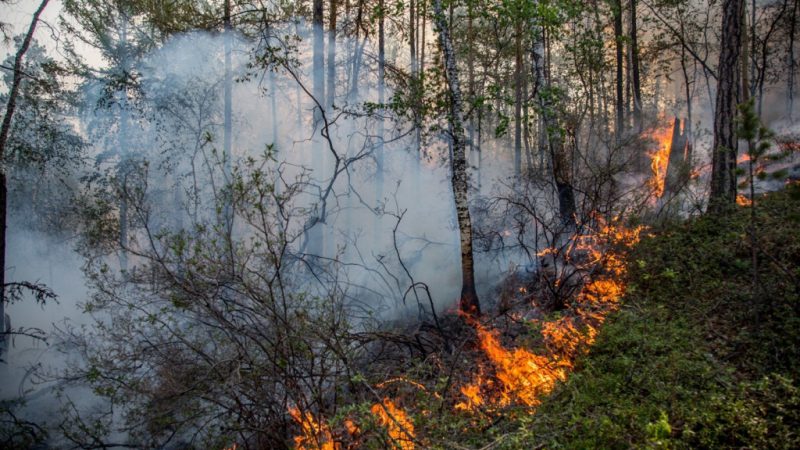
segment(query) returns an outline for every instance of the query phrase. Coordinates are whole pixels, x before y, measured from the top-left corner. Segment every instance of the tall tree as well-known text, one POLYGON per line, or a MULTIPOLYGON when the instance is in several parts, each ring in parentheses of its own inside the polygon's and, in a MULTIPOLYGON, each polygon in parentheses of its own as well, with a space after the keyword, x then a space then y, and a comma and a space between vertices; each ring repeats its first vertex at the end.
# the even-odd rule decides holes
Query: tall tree
POLYGON ((40 17, 50 0, 43 0, 34 13, 30 26, 15 56, 12 79, 7 102, 0 132, 0 178, 0 334, 5 338, 8 325, 5 320, 5 281, 7 224, 8 206, 7 177, 5 160, 7 156, 7 150, 6 146, 9 140, 12 123, 23 78, 23 59, 31 44, 40 17))
POLYGON ((633 111, 634 127, 637 133, 641 133, 642 129, 642 100, 640 74, 640 67, 638 42, 637 5, 637 0, 630 0, 630 36, 631 68, 633 95, 633 111))
POLYGON ((522 95, 523 73, 522 25, 522 20, 518 18, 515 22, 515 61, 514 84, 515 95, 514 98, 514 117, 515 121, 514 148, 514 167, 515 175, 520 175, 521 171, 522 137, 522 107, 523 99, 522 95))
POLYGON ((721 46, 717 75, 717 90, 714 123, 714 137, 712 151, 712 170, 709 203, 709 210, 713 212, 721 212, 735 205, 736 193, 736 165, 738 144, 735 123, 737 90, 739 86, 739 61, 742 42, 743 14, 744 0, 724 0, 723 5, 723 14, 721 32, 721 42, 726 44, 721 46))
POLYGON ((613 26, 615 38, 616 70, 616 118, 615 125, 617 142, 621 141, 625 128, 625 124, 623 86, 623 57, 624 59, 623 44, 622 7, 621 0, 612 0, 613 26))
MULTIPOLYGON (((324 41, 323 18, 323 0, 313 0, 312 24, 313 28, 313 42, 312 69, 314 102, 320 105, 325 106, 324 65, 324 41)), ((313 255, 321 256, 324 248, 324 237, 323 230, 325 217, 321 217, 322 211, 318 208, 316 212, 316 221, 309 231, 307 238, 309 253, 313 255)), ((314 171, 314 175, 318 182, 322 181, 324 169, 324 150, 323 145, 319 137, 315 137, 312 141, 312 155, 314 171)), ((313 117, 315 130, 322 129, 323 111, 315 104, 313 117)))
POLYGON ((329 19, 327 65, 327 92, 326 109, 331 111, 334 105, 335 97, 336 75, 336 66, 337 12, 338 0, 329 0, 329 19))
POLYGON ((792 122, 794 121, 793 117, 794 101, 795 67, 796 65, 794 53, 796 26, 797 27, 798 4, 800 0, 794 0, 789 21, 789 37, 787 45, 787 64, 788 68, 787 85, 787 111, 788 119, 792 122))
POLYGON ((463 108, 460 84, 455 52, 450 35, 450 28, 444 13, 441 0, 433 0, 434 20, 439 33, 439 39, 442 53, 449 98, 449 109, 448 116, 453 150, 451 160, 451 181, 455 203, 460 236, 462 280, 462 287, 459 305, 460 311, 470 317, 477 317, 481 313, 479 300, 475 289, 474 262, 472 243, 472 226, 468 203, 468 176, 466 158, 466 139, 463 123, 463 108))
MULTIPOLYGON (((232 94, 233 79, 232 68, 232 45, 231 4, 230 0, 225 0, 224 7, 224 28, 223 32, 224 50, 224 123, 223 137, 224 169, 227 184, 232 182, 231 170, 232 164, 232 94)), ((230 236, 233 224, 232 208, 230 199, 225 199, 224 216, 224 225, 227 232, 225 236, 230 236)))
MULTIPOLYGON (((377 76, 378 98, 378 103, 382 105, 385 101, 385 69, 386 65, 385 58, 385 5, 384 0, 379 0, 378 35, 378 72, 377 76)), ((378 119, 378 126, 376 152, 376 207, 378 207, 383 198, 384 176, 385 169, 384 164, 384 141, 385 127, 382 113, 378 119)), ((379 218, 375 217, 373 238, 377 241, 379 232, 378 228, 379 218)))

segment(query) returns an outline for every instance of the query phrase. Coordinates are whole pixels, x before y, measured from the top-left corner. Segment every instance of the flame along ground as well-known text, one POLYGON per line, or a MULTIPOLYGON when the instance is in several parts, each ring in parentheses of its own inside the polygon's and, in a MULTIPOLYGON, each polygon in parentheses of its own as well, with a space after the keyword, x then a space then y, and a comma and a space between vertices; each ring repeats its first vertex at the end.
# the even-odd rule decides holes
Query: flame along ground
MULTIPOLYGON (((594 342, 598 329, 609 313, 618 309, 620 299, 625 291, 625 254, 639 239, 643 227, 627 228, 616 222, 608 223, 596 218, 598 231, 592 234, 584 234, 576 237, 563 254, 577 256, 566 262, 576 265, 579 270, 592 271, 597 274, 585 284, 565 314, 558 319, 539 323, 546 350, 539 355, 523 348, 509 349, 502 345, 499 331, 474 322, 479 340, 479 345, 490 366, 476 362, 478 373, 471 382, 459 388, 464 400, 455 404, 455 409, 469 413, 479 410, 490 414, 512 404, 534 409, 559 381, 565 380, 573 366, 576 357, 594 342)), ((408 414, 388 397, 372 406, 370 411, 391 440, 394 450, 414 450, 416 440, 414 424, 408 414)), ((290 408, 289 413, 300 428, 300 434, 294 438, 295 448, 299 450, 339 450, 343 448, 325 423, 296 408, 290 408)), ((344 427, 351 437, 357 437, 360 428, 348 420, 344 427)), ((391 379, 377 386, 396 381, 405 381, 425 391, 425 386, 407 379, 391 379)), ((555 251, 547 248, 543 253, 555 251)))
MULTIPOLYGON (((651 159, 651 178, 647 181, 647 185, 656 198, 660 198, 664 192, 666 178, 672 140, 673 126, 671 124, 660 127, 656 127, 648 132, 647 137, 656 143, 656 149, 648 153, 651 159)), ((663 118, 660 122, 664 122, 663 118)))
POLYGON ((581 270, 588 270, 599 265, 603 271, 585 285, 567 312, 557 320, 541 322, 541 331, 546 351, 539 355, 522 348, 508 349, 503 346, 496 331, 476 324, 480 346, 493 367, 479 367, 479 373, 472 382, 460 388, 465 400, 456 404, 457 409, 471 411, 479 409, 487 413, 512 404, 536 407, 544 396, 550 392, 558 381, 564 381, 573 366, 575 357, 594 342, 598 328, 609 313, 617 309, 619 300, 624 293, 625 288, 623 280, 625 273, 624 251, 638 241, 642 228, 628 229, 618 225, 602 224, 599 231, 595 234, 581 236, 573 241, 573 248, 567 249, 566 254, 582 254, 581 262, 571 261, 581 270), (493 372, 493 376, 485 375, 493 372))

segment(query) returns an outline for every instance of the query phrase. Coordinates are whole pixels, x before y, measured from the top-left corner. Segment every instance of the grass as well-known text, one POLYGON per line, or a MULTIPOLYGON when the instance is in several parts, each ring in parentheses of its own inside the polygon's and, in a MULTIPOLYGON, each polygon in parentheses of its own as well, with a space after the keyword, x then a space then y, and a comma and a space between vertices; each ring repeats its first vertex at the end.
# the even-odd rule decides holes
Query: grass
POLYGON ((608 319, 590 352, 579 359, 575 372, 549 396, 534 415, 522 415, 505 426, 511 431, 497 444, 501 448, 800 448, 800 263, 800 187, 792 186, 785 191, 757 199, 758 278, 754 286, 749 233, 749 209, 741 208, 726 218, 708 216, 665 227, 638 245, 629 262, 628 290, 622 308, 608 319))

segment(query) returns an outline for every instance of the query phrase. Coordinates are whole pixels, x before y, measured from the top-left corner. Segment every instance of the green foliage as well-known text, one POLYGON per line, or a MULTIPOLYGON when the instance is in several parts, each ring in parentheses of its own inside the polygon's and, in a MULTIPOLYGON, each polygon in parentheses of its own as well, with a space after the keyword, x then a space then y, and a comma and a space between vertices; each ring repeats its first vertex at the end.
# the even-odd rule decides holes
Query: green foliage
POLYGON ((758 301, 753 303, 750 262, 746 234, 749 223, 748 210, 742 209, 727 219, 705 218, 664 229, 640 244, 631 258, 628 294, 623 308, 608 319, 590 353, 578 361, 578 368, 539 408, 535 415, 514 422, 520 428, 498 444, 500 448, 630 448, 797 448, 800 444, 800 411, 798 377, 800 370, 800 298, 795 267, 800 259, 800 220, 797 188, 760 199, 763 216, 758 224, 762 250, 771 257, 760 265, 758 301))

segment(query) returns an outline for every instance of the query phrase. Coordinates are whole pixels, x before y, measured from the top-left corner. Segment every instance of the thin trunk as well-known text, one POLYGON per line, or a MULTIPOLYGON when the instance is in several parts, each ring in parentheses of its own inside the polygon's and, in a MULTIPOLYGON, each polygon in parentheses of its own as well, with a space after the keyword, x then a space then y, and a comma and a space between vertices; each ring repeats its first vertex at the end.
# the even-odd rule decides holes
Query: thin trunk
POLYGON ((692 120, 693 116, 692 111, 692 99, 689 76, 686 64, 686 60, 685 49, 682 48, 681 53, 681 66, 684 79, 684 85, 687 107, 687 117, 684 123, 684 129, 683 134, 685 135, 686 143, 686 151, 684 159, 690 170, 692 166, 692 152, 693 148, 692 127, 692 120))
MULTIPOLYGON (((4 160, 6 155, 6 147, 10 134, 12 121, 20 91, 20 87, 23 77, 22 63, 24 57, 30 46, 40 16, 50 0, 43 0, 35 12, 28 30, 15 56, 12 80, 5 112, 0 130, 0 160, 4 160)), ((7 179, 7 164, 3 164, 0 168, 0 300, 0 333, 5 341, 7 337, 6 333, 10 326, 5 319, 5 271, 8 204, 7 179)))
MULTIPOLYGON (((324 64, 324 41, 323 18, 323 0, 313 0, 313 7, 313 76, 313 94, 316 100, 320 105, 325 105, 324 64)), ((312 255, 321 256, 324 248, 324 237, 323 230, 325 217, 321 217, 322 211, 316 209, 316 222, 308 232, 309 251, 312 255)), ((324 148, 320 137, 315 136, 312 141, 313 174, 317 181, 322 182, 324 169, 323 158, 324 148)), ((321 129, 323 117, 321 108, 314 106, 314 129, 321 129)))
MULTIPOLYGON (((122 194, 120 200, 119 223, 119 243, 121 248, 119 256, 120 268, 122 272, 127 271, 128 262, 126 248, 128 244, 128 207, 127 184, 129 152, 128 145, 129 107, 127 93, 127 84, 128 80, 126 79, 123 84, 121 92, 120 105, 120 122, 119 127, 118 140, 120 155, 120 160, 118 168, 118 176, 121 180, 122 194)), ((125 77, 127 77, 128 67, 127 48, 127 18, 121 11, 122 21, 120 28, 121 54, 120 59, 120 63, 125 77)))
POLYGON ((631 66, 633 89, 633 109, 634 128, 637 133, 642 133, 642 103, 641 86, 639 66, 639 53, 637 31, 637 0, 630 0, 631 27, 630 30, 631 62, 631 66))
POLYGON ((750 48, 748 44, 748 30, 746 16, 746 3, 743 2, 743 6, 741 22, 742 24, 741 31, 741 35, 742 54, 740 60, 740 69, 741 73, 740 77, 741 83, 737 98, 737 103, 745 103, 750 99, 751 95, 749 73, 748 73, 750 58, 750 48))
POLYGON ((789 121, 793 123, 794 122, 793 115, 795 67, 795 62, 794 51, 796 27, 799 1, 795 0, 793 3, 793 7, 790 22, 789 38, 787 47, 788 63, 787 92, 787 113, 789 121))
POLYGON ((522 77, 522 21, 518 20, 516 25, 515 36, 515 73, 514 77, 515 89, 515 96, 514 115, 515 123, 514 146, 514 172, 517 177, 521 172, 522 133, 522 77))
POLYGON ((529 106, 527 101, 528 97, 528 79, 525 75, 525 69, 523 61, 523 71, 522 69, 523 77, 522 89, 523 109, 522 115, 523 127, 523 136, 524 150, 526 157, 526 170, 529 171, 534 167, 531 142, 529 106))
POLYGON ((335 100, 336 72, 337 18, 337 0, 329 0, 329 20, 327 64, 327 93, 326 110, 332 111, 335 100))
POLYGON ((414 0, 410 0, 409 9, 409 45, 410 69, 412 78, 416 76, 417 67, 416 46, 416 31, 415 27, 416 19, 416 5, 414 0))
MULTIPOLYGON (((468 98, 470 102, 474 102, 475 96, 475 72, 474 68, 475 52, 473 46, 475 45, 474 38, 474 29, 473 18, 474 14, 473 7, 473 0, 467 0, 467 35, 468 49, 467 53, 468 81, 468 98)), ((473 154, 475 150, 475 125, 474 114, 471 114, 468 121, 469 143, 469 151, 470 160, 474 159, 473 154)))
MULTIPOLYGON (((332 115, 335 101, 336 85, 336 49, 337 45, 336 41, 337 15, 337 0, 329 0, 329 29, 327 35, 327 50, 326 97, 325 108, 328 113, 332 115)), ((335 255, 336 251, 336 242, 333 224, 334 219, 331 219, 331 226, 327 227, 324 234, 324 242, 325 246, 323 251, 325 255, 335 255)), ((331 165, 332 157, 326 152, 323 158, 323 166, 327 168, 331 165)))
POLYGON ((712 170, 709 203, 709 210, 715 212, 727 210, 735 205, 736 191, 736 164, 738 143, 735 131, 736 101, 736 91, 739 84, 739 60, 741 48, 743 0, 725 0, 723 6, 723 15, 721 35, 722 42, 728 43, 721 48, 718 72, 718 84, 716 101, 714 127, 714 139, 712 155, 712 170))
POLYGON ((756 50, 757 42, 756 4, 756 0, 751 0, 751 7, 750 38, 750 77, 751 83, 749 87, 750 89, 750 96, 754 97, 756 93, 757 69, 757 54, 756 50))
MULTIPOLYGON (((226 183, 231 183, 232 169, 232 87, 233 83, 232 66, 232 39, 231 16, 231 5, 230 0, 226 0, 224 7, 224 121, 223 152, 224 164, 224 174, 226 183)), ((233 219, 231 195, 224 199, 224 223, 226 235, 229 239, 232 229, 233 219)))
POLYGON ((623 86, 623 37, 622 14, 621 0, 613 0, 612 4, 614 21, 614 28, 616 55, 616 138, 618 143, 621 142, 623 134, 625 129, 624 124, 624 109, 623 86))
POLYGON ((465 151, 466 144, 463 126, 463 109, 459 79, 454 50, 450 36, 448 24, 443 12, 441 0, 434 0, 434 17, 439 33, 450 99, 449 119, 452 139, 453 155, 451 160, 452 168, 451 180, 455 203, 460 235, 462 282, 462 288, 459 306, 461 312, 471 317, 476 317, 480 315, 480 305, 475 288, 473 251, 472 246, 472 227, 470 214, 468 206, 468 176, 465 151))
MULTIPOLYGON (((379 0, 378 44, 378 103, 382 105, 385 101, 385 8, 384 0, 379 0)), ((378 125, 376 153, 376 208, 380 207, 380 202, 382 201, 384 184, 384 122, 382 113, 378 120, 378 125)), ((373 238, 377 241, 378 237, 378 227, 379 219, 376 215, 374 219, 374 234, 373 238)))

